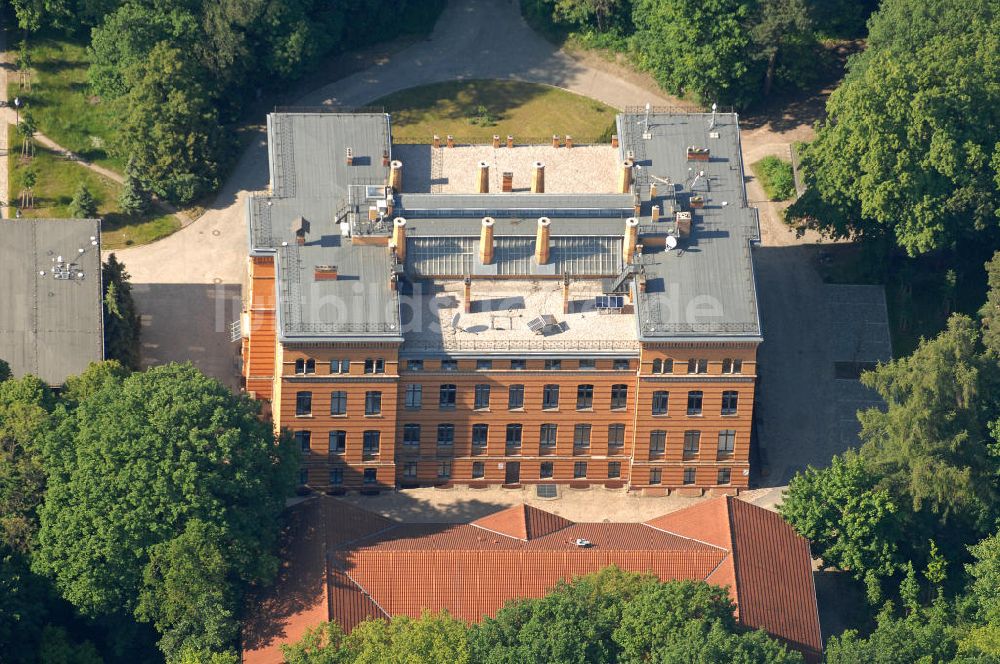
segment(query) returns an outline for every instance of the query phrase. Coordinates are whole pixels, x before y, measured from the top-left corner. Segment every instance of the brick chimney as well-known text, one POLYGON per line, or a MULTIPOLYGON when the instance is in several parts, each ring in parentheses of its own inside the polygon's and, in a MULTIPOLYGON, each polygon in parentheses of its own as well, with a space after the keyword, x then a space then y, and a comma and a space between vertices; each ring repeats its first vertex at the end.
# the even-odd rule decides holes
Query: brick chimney
POLYGON ((540 265, 548 263, 550 255, 550 232, 551 220, 546 217, 540 217, 538 221, 536 240, 535 253, 536 263, 540 265))
POLYGON ((494 230, 495 220, 491 217, 483 217, 482 222, 479 255, 480 262, 485 265, 493 263, 494 243, 494 230))
POLYGON ((489 164, 485 161, 480 161, 477 166, 477 182, 476 193, 483 194, 489 192, 489 164))
POLYGON ((639 220, 634 217, 626 219, 623 246, 623 264, 632 264, 637 245, 639 220))
POLYGON ((632 172, 634 165, 634 161, 630 158, 628 158, 621 163, 619 171, 618 193, 629 193, 632 183, 632 172))
POLYGON ((569 274, 565 274, 563 280, 563 315, 569 314, 570 306, 570 299, 569 295, 570 291, 570 278, 569 274))
POLYGON ((533 164, 532 170, 531 193, 544 193, 545 189, 544 166, 543 162, 537 161, 533 164))
POLYGON ((401 161, 397 160, 393 160, 390 165, 390 186, 394 192, 398 193, 402 191, 403 177, 403 165, 401 161))
POLYGON ((316 265, 314 268, 314 281, 330 281, 338 279, 338 267, 335 265, 316 265))
POLYGON ((502 173, 502 184, 501 191, 505 193, 510 193, 513 189, 513 172, 506 171, 502 173))
POLYGON ((401 262, 405 262, 406 248, 406 218, 398 217, 393 220, 392 242, 395 247, 397 259, 401 262))
POLYGON ((465 314, 471 313, 472 303, 471 282, 472 284, 471 276, 466 276, 464 279, 464 289, 463 310, 465 314))

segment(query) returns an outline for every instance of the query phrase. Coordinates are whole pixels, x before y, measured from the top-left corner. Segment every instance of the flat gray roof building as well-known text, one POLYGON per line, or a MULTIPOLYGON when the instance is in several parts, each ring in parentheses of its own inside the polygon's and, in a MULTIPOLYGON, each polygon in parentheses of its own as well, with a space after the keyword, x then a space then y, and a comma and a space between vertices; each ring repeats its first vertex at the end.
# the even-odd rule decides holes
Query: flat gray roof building
MULTIPOLYGON (((631 165, 628 187, 617 192, 449 193, 390 187, 392 155, 391 117, 382 113, 278 113, 268 116, 270 190, 248 199, 250 254, 276 256, 277 334, 284 342, 385 341, 418 344, 425 349, 440 337, 442 352, 450 353, 448 324, 429 285, 472 280, 477 299, 502 290, 496 279, 573 281, 575 315, 600 306, 598 298, 609 293, 627 296, 629 304, 615 313, 630 318, 632 333, 616 337, 636 353, 641 342, 698 341, 761 341, 751 246, 760 237, 756 211, 747 204, 736 114, 662 113, 631 109, 618 116, 616 162, 631 165), (541 264, 535 259, 539 217, 548 218, 549 251, 541 264), (493 218, 494 251, 484 264, 480 245, 484 218, 493 218), (627 218, 638 218, 637 252, 626 260, 627 218), (405 234, 392 232, 396 218, 405 218, 405 234), (414 315, 435 307, 435 316, 414 315), (394 247, 399 236, 406 246, 394 247)), ((563 323, 592 326, 592 332, 579 331, 537 340, 537 351, 549 351, 594 336, 592 348, 607 344, 608 325, 584 314, 563 323)), ((560 311, 524 311, 517 316, 560 315, 560 311)), ((455 288, 443 288, 445 303, 455 301, 455 288)), ((432 155, 429 175, 419 181, 434 182, 432 155)), ((546 297, 528 297, 524 304, 547 301, 546 297)))
POLYGON ((0 359, 7 361, 16 377, 33 374, 52 386, 61 385, 68 376, 79 374, 92 362, 102 360, 104 355, 101 263, 99 230, 101 221, 94 219, 19 219, 0 221, 0 359))

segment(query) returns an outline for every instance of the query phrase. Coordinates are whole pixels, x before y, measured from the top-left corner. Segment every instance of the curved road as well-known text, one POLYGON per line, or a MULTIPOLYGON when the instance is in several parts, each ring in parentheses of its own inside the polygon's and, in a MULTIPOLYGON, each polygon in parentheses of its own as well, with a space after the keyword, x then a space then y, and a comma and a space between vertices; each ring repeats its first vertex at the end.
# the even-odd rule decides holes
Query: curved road
MULTIPOLYGON (((131 274, 138 306, 143 316, 143 361, 146 366, 172 361, 191 360, 205 372, 235 387, 236 346, 229 340, 228 323, 238 318, 240 307, 240 284, 244 280, 247 242, 244 210, 246 193, 266 188, 268 175, 264 132, 259 132, 248 147, 209 210, 195 222, 159 242, 116 252, 131 274)), ((293 102, 297 105, 363 106, 384 95, 410 87, 449 80, 479 78, 516 79, 559 86, 619 108, 650 102, 657 105, 675 105, 676 100, 640 87, 613 74, 588 67, 549 44, 524 23, 514 0, 454 0, 444 11, 430 37, 399 52, 374 67, 322 87, 293 102)))

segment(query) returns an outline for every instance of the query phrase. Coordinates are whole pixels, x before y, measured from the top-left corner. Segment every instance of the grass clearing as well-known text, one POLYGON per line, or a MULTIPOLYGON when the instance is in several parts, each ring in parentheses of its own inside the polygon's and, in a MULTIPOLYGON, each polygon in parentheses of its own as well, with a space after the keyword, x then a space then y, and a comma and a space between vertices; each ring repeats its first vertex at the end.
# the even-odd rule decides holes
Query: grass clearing
POLYGON ((398 92, 375 101, 372 105, 384 107, 393 117, 393 141, 403 143, 429 143, 434 134, 444 137, 450 134, 462 143, 489 143, 494 134, 502 136, 513 135, 518 143, 548 143, 552 134, 571 135, 578 144, 606 142, 614 131, 615 109, 600 102, 553 87, 525 82, 501 80, 473 80, 432 84, 398 92))
POLYGON ((760 182, 768 198, 773 201, 785 201, 795 195, 795 187, 793 169, 791 163, 774 156, 767 156, 751 164, 751 169, 754 175, 760 182))
POLYGON ((57 143, 88 160, 119 172, 123 171, 123 164, 108 153, 108 146, 114 133, 114 119, 108 103, 90 94, 87 72, 90 63, 85 43, 61 38, 33 37, 28 41, 32 73, 31 90, 21 89, 17 75, 8 75, 8 99, 18 95, 26 100, 28 110, 34 119, 39 131, 57 143))
POLYGON ((102 248, 111 250, 151 242, 175 232, 182 225, 174 215, 166 214, 155 208, 146 214, 138 217, 122 214, 118 202, 121 185, 59 155, 48 150, 37 148, 34 157, 27 161, 21 160, 15 150, 8 154, 10 203, 18 205, 23 175, 29 169, 36 173, 34 208, 20 210, 23 217, 70 218, 69 207, 78 185, 84 182, 96 200, 98 207, 98 216, 102 218, 102 248))

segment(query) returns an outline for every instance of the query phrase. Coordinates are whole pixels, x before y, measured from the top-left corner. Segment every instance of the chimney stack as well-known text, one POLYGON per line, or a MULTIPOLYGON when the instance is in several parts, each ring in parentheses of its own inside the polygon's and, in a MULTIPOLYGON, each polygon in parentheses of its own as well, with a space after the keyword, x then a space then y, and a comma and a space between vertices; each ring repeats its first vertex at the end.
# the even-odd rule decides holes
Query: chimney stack
POLYGON ((500 146, 500 136, 498 135, 493 135, 493 140, 492 145, 494 149, 498 149, 500 146))
POLYGON ((507 193, 512 192, 513 186, 513 172, 507 171, 502 173, 502 192, 507 193))
POLYGON ((624 194, 630 192, 632 181, 632 170, 635 162, 630 158, 628 158, 621 163, 619 173, 619 182, 618 193, 624 194))
POLYGON ((389 152, 386 150, 383 151, 382 162, 382 167, 386 167, 390 165, 389 152))
POLYGON ((402 169, 403 165, 401 161, 397 160, 393 160, 390 165, 390 186, 394 192, 398 193, 402 192, 403 173, 402 169))
POLYGON ((301 245, 305 244, 307 234, 309 230, 309 222, 300 216, 293 221, 292 228, 295 238, 296 244, 301 245))
POLYGON ((661 211, 661 205, 652 205, 652 221, 658 222, 660 217, 661 211))
POLYGON ((472 296, 471 291, 471 282, 472 284, 471 276, 466 276, 464 280, 464 297, 463 310, 465 314, 471 313, 472 296))
POLYGON ((637 244, 639 220, 634 217, 626 219, 623 246, 623 264, 627 265, 632 264, 637 244))
POLYGON ((435 148, 440 148, 441 146, 440 144, 441 140, 439 135, 435 134, 433 136, 432 142, 432 146, 435 148))
POLYGON ((477 182, 476 193, 484 194, 489 192, 489 164, 484 161, 479 161, 477 168, 477 182))
POLYGON ((572 148, 573 146, 573 140, 571 135, 566 135, 565 138, 565 145, 567 149, 572 148))
POLYGON ((353 151, 351 147, 346 147, 346 165, 351 166, 353 165, 353 161, 354 157, 353 155, 353 151))
POLYGON ((454 148, 455 146, 454 137, 451 135, 447 135, 446 138, 446 146, 449 148, 454 148))
POLYGON ((550 240, 549 242, 551 220, 545 216, 538 219, 538 223, 536 239, 535 254, 536 263, 540 265, 548 263, 550 251, 550 240))
POLYGON ((491 264, 493 261, 494 247, 494 230, 495 220, 491 217, 484 217, 482 221, 479 254, 480 263, 484 264, 491 264))
POLYGON ((619 138, 617 134, 613 134, 611 137, 611 147, 614 148, 618 148, 619 146, 619 138))
POLYGON ((513 135, 507 135, 506 140, 506 144, 507 148, 513 148, 514 146, 514 139, 513 135))
POLYGON ((533 164, 532 174, 531 189, 531 193, 544 193, 545 189, 544 178, 544 164, 538 161, 533 164))
POLYGON ((316 265, 314 268, 314 280, 317 281, 338 280, 338 267, 335 265, 316 265))
POLYGON ((570 282, 570 278, 568 274, 565 274, 563 281, 563 315, 569 314, 570 307, 569 290, 570 282))
POLYGON ((401 262, 405 262, 406 248, 406 219, 402 217, 396 217, 393 222, 392 241, 395 247, 397 259, 401 262))
POLYGON ((657 186, 656 182, 654 182, 650 184, 650 198, 651 200, 656 198, 657 196, 657 186))

